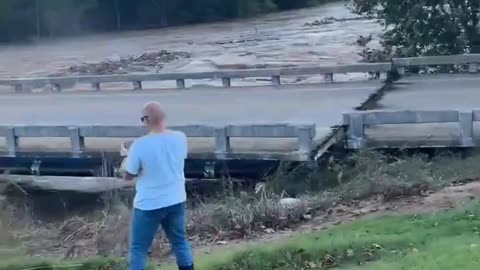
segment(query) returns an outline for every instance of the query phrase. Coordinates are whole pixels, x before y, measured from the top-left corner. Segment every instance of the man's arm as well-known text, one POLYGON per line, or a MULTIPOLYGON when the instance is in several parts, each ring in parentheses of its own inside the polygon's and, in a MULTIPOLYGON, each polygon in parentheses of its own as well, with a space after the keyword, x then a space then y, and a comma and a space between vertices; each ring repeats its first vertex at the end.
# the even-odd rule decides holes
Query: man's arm
POLYGON ((138 148, 135 143, 133 143, 130 148, 128 154, 125 166, 125 171, 123 176, 124 180, 128 181, 132 181, 133 180, 137 177, 141 167, 141 163, 140 156, 138 152, 138 148))

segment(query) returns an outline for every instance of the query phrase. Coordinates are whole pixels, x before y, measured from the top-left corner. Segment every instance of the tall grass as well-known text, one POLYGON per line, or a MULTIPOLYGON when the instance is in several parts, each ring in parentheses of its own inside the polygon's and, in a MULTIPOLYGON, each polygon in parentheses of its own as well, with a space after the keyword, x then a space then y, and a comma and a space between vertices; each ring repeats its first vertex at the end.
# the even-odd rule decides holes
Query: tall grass
MULTIPOLYGON (((215 199, 199 200, 188 211, 188 234, 206 241, 220 241, 236 238, 250 237, 260 233, 268 233, 287 228, 291 228, 322 213, 334 204, 354 202, 361 199, 367 199, 373 196, 392 201, 397 197, 422 194, 427 191, 434 190, 454 182, 476 180, 480 175, 480 155, 473 153, 465 157, 459 154, 449 153, 432 157, 416 154, 391 155, 375 151, 363 151, 341 159, 332 158, 322 167, 301 166, 293 169, 289 164, 284 164, 276 174, 267 178, 252 191, 235 192, 228 187, 223 195, 215 199)), ((124 200, 120 193, 105 194, 104 208, 89 216, 73 217, 61 223, 47 226, 56 235, 62 245, 74 247, 79 242, 86 242, 95 244, 95 255, 108 256, 123 256, 127 248, 131 203, 124 200)), ((7 232, 15 232, 19 227, 13 228, 10 221, 15 219, 7 204, 0 198, 0 249, 5 240, 15 240, 15 235, 7 232)), ((33 238, 43 235, 35 235, 36 231, 23 230, 31 233, 33 238)), ((80 253, 74 260, 85 256, 80 253)))
POLYGON ((445 212, 418 216, 394 216, 354 222, 353 224, 341 225, 324 232, 299 236, 271 244, 248 247, 235 252, 220 253, 200 259, 197 269, 214 270, 245 270, 249 269, 270 270, 339 269, 361 270, 365 269, 384 270, 423 269, 441 270, 458 269, 465 270, 476 269, 480 267, 478 256, 480 249, 480 239, 478 235, 478 228, 480 224, 480 205, 478 201, 474 206, 449 212, 445 212))

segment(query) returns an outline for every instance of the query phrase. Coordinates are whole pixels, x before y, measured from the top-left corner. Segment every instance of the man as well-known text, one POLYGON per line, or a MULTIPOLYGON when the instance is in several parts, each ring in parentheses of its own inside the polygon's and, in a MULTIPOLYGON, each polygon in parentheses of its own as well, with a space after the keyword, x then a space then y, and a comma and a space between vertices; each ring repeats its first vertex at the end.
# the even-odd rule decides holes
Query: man
POLYGON ((145 270, 148 252, 160 224, 172 247, 172 250, 176 257, 179 270, 194 270, 193 259, 190 245, 186 237, 186 208, 185 204, 186 198, 184 170, 184 161, 187 156, 188 149, 186 136, 180 132, 167 130, 165 120, 165 114, 158 103, 152 102, 144 106, 141 120, 149 130, 149 134, 138 139, 131 145, 125 167, 125 180, 131 181, 136 179, 136 193, 131 228, 130 270, 145 270))

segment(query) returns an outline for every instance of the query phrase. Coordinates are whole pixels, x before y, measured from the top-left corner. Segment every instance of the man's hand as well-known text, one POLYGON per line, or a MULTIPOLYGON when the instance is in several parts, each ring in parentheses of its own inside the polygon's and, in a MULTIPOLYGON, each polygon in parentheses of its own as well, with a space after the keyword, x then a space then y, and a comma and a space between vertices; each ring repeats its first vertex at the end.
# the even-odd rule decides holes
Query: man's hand
POLYGON ((126 159, 128 158, 124 158, 124 159, 121 164, 120 168, 120 172, 122 176, 122 178, 126 181, 131 181, 135 179, 138 175, 136 175, 132 174, 127 171, 126 170, 125 165, 126 167, 126 159))
POLYGON ((125 171, 123 175, 123 179, 126 181, 132 181, 138 176, 133 174, 132 174, 126 171, 125 171))

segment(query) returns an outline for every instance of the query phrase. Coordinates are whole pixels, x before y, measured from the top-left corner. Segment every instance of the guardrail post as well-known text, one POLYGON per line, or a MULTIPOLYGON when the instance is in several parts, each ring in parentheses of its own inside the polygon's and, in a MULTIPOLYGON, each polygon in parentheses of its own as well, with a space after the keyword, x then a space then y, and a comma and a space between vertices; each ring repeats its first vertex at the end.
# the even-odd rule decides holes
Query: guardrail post
POLYGON ((57 92, 61 92, 62 90, 62 86, 59 84, 52 84, 52 87, 53 91, 57 92))
POLYGON ((185 87, 185 79, 178 79, 177 78, 176 83, 177 88, 182 89, 186 88, 185 87))
POLYGON ((14 92, 18 93, 23 92, 24 87, 23 86, 22 84, 17 84, 13 85, 14 92))
POLYGON ((348 138, 347 145, 348 143, 348 148, 359 149, 363 147, 364 145, 364 122, 363 115, 359 113, 353 113, 348 116, 349 121, 348 126, 349 124, 348 131, 348 138))
POLYGON ((405 69, 405 68, 406 67, 400 66, 396 68, 397 71, 400 76, 404 76, 406 72, 405 69))
POLYGON ((92 89, 96 91, 100 91, 101 90, 100 85, 100 83, 99 82, 95 82, 91 84, 92 89))
POLYGON ((272 81, 272 84, 275 85, 279 85, 281 84, 281 80, 280 76, 275 75, 271 77, 272 81))
POLYGON ((132 82, 133 84, 133 90, 141 90, 142 88, 142 82, 140 81, 134 81, 132 82))
POLYGON ((463 146, 472 146, 474 145, 473 140, 473 112, 471 111, 462 111, 460 112, 459 113, 459 122, 461 130, 461 142, 463 146))
POLYGON ((312 135, 313 137, 312 127, 300 127, 296 129, 298 130, 297 131, 298 149, 299 151, 307 154, 311 154, 313 150, 313 140, 312 135))
POLYGON ((334 77, 333 73, 326 73, 328 74, 324 74, 324 78, 325 82, 332 83, 334 82, 334 78, 333 75, 334 77))
POLYGON ((231 87, 231 79, 229 78, 222 78, 222 83, 223 87, 231 87))
POLYGON ((230 139, 227 133, 227 128, 225 127, 221 127, 223 128, 217 128, 215 131, 215 143, 216 147, 215 152, 220 154, 229 153, 231 150, 230 139))
POLYGON ((70 135, 70 139, 72 151, 74 155, 77 154, 79 154, 83 152, 85 147, 84 141, 84 137, 82 137, 80 133, 80 129, 77 127, 71 127, 73 128, 69 128, 70 135))
POLYGON ((15 130, 13 127, 7 129, 6 141, 7 145, 8 155, 13 156, 15 156, 17 151, 18 145, 18 136, 17 138, 15 134, 15 130))
POLYGON ((478 69, 478 63, 469 63, 468 66, 468 71, 471 73, 477 73, 478 69))

